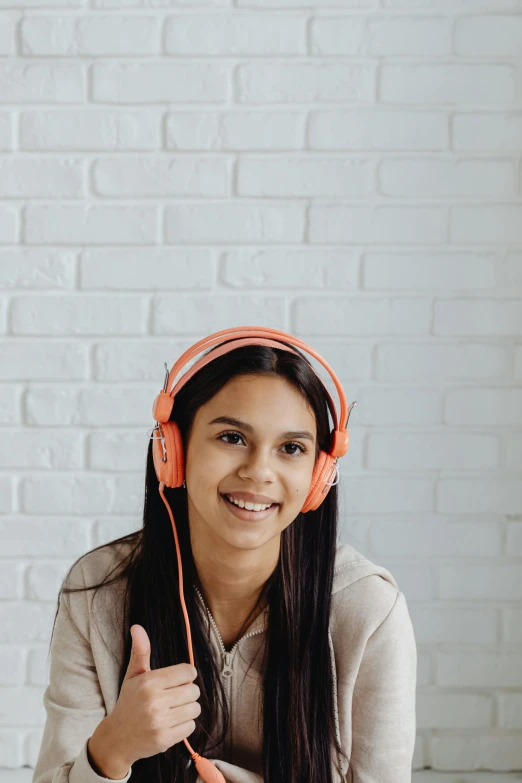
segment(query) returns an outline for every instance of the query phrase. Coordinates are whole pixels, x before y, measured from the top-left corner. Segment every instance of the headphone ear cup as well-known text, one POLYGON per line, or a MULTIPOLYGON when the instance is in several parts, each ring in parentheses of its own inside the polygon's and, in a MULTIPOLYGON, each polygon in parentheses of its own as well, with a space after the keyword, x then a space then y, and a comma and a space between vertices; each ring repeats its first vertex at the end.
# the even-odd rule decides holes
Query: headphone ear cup
POLYGON ((315 465, 312 477, 310 489, 301 513, 305 513, 311 510, 317 510, 326 497, 330 489, 330 485, 327 483, 332 474, 335 461, 335 457, 333 457, 326 452, 321 450, 315 465), (326 487, 326 492, 322 492, 326 487))
POLYGON ((175 488, 182 486, 185 477, 184 464, 184 454, 182 437, 178 426, 176 422, 166 422, 159 425, 165 441, 166 461, 162 462, 163 454, 163 449, 160 438, 155 437, 152 444, 154 465, 158 481, 164 483, 166 487, 175 488))

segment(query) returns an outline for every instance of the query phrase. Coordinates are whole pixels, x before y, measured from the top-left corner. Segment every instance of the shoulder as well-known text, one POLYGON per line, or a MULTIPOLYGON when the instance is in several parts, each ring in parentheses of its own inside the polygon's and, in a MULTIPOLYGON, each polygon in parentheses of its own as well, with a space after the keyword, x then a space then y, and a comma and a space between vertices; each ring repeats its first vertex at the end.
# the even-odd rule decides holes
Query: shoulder
POLYGON ((400 621, 410 623, 405 598, 391 572, 385 567, 375 563, 348 544, 342 544, 337 548, 332 597, 332 630, 341 632, 344 636, 348 635, 354 641, 357 637, 362 641, 369 638, 383 623, 396 607, 395 615, 400 616, 400 621))
POLYGON ((62 582, 59 597, 59 602, 64 602, 72 617, 82 632, 87 636, 90 625, 90 618, 93 613, 93 604, 95 593, 97 598, 97 608, 104 615, 109 612, 119 611, 119 599, 123 599, 125 587, 122 580, 117 580, 107 585, 102 593, 97 587, 112 579, 120 573, 119 566, 125 563, 135 547, 136 541, 132 539, 123 541, 117 540, 95 548, 80 556, 69 568, 62 582), (102 604, 98 605, 105 593, 106 599, 102 604))
POLYGON ((90 550, 79 557, 68 570, 63 581, 64 586, 70 588, 77 588, 99 583, 109 576, 125 560, 135 547, 136 541, 122 540, 118 539, 90 550))

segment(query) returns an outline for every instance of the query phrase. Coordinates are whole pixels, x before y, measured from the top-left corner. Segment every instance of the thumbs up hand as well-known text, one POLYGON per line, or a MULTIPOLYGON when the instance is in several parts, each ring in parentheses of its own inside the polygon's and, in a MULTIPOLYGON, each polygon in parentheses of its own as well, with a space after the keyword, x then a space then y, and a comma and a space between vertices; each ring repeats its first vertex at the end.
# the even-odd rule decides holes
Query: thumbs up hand
POLYGON ((135 624, 131 627, 132 647, 129 662, 116 705, 106 720, 110 722, 111 732, 119 750, 120 757, 125 758, 129 767, 138 759, 149 757, 165 751, 191 734, 195 729, 195 718, 201 714, 201 707, 198 701, 200 689, 193 681, 197 675, 196 669, 188 663, 181 663, 150 671, 151 644, 147 633, 142 625, 135 624))

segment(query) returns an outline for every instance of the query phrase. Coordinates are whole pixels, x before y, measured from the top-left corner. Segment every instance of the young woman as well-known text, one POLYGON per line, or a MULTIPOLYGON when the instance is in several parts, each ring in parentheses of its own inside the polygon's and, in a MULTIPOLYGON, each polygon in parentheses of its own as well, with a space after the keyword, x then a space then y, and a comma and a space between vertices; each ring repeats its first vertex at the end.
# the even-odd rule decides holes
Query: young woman
POLYGON ((279 346, 239 342, 222 354, 211 346, 201 366, 177 390, 170 417, 181 433, 184 484, 159 491, 152 439, 147 454, 143 528, 88 552, 72 565, 60 591, 51 644, 50 681, 43 698, 47 719, 32 783, 98 783, 110 780, 135 783, 204 783, 194 762, 199 753, 219 778, 234 783, 409 783, 415 738, 416 643, 405 599, 389 571, 371 562, 351 546, 338 543, 338 486, 334 480, 317 508, 303 512, 319 456, 333 447, 328 412, 331 399, 307 357, 282 339, 279 346), (173 513, 182 563, 183 605, 180 600, 179 571, 175 539, 166 500, 173 513), (244 500, 264 505, 245 510, 244 500))

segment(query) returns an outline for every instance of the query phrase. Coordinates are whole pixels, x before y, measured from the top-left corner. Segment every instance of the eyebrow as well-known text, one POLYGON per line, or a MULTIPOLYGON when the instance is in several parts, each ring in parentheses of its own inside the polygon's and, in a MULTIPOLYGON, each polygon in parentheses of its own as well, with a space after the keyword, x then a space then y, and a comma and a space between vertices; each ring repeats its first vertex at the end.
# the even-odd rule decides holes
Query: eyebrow
MULTIPOLYGON (((236 418, 224 416, 213 418, 213 420, 207 423, 210 425, 215 424, 226 424, 240 428, 250 433, 254 433, 254 428, 250 425, 236 418)), ((311 440, 313 443, 314 437, 308 430, 297 430, 295 431, 288 431, 281 433, 279 437, 284 438, 301 438, 311 440)))

